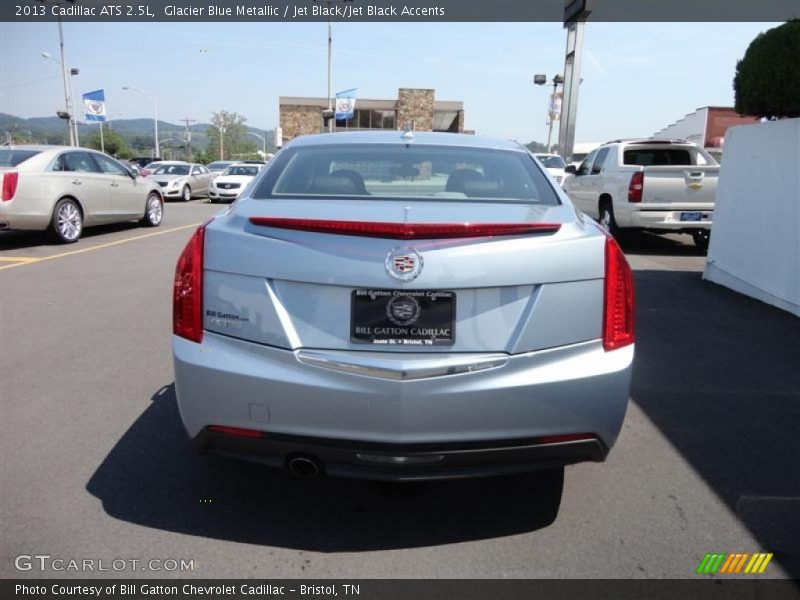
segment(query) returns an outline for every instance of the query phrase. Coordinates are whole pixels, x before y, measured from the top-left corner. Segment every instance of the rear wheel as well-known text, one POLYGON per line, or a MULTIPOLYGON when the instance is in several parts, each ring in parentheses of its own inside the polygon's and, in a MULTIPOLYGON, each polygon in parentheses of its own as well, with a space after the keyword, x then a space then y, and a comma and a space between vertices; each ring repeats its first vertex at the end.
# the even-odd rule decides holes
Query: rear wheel
POLYGON ((704 230, 700 230, 692 233, 693 241, 697 248, 704 251, 708 250, 710 239, 710 231, 704 230))
POLYGON ((145 212, 144 216, 140 222, 143 226, 156 227, 161 224, 163 217, 163 204, 161 199, 158 194, 152 193, 147 197, 145 212))
POLYGON ((83 222, 83 217, 80 208, 75 200, 68 198, 63 198, 56 203, 48 232, 50 238, 59 243, 74 243, 79 239, 82 232, 83 222))
POLYGON ((614 217, 613 208, 610 202, 606 201, 600 205, 599 212, 599 222, 612 236, 616 237, 620 233, 614 217))
POLYGON ((189 186, 185 185, 182 191, 182 198, 184 202, 188 202, 191 200, 192 196, 191 190, 189 186))

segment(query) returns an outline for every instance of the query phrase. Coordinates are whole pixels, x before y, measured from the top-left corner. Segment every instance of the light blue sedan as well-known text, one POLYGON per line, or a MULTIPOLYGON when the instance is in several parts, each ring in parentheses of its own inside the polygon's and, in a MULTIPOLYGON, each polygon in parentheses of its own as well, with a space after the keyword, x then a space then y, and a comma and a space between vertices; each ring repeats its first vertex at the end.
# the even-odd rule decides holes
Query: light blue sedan
POLYGON ((298 137, 280 151, 232 206, 196 231, 179 259, 175 276, 173 346, 176 387, 181 417, 198 450, 285 468, 300 477, 327 475, 386 480, 425 480, 525 472, 585 461, 603 461, 618 437, 627 407, 634 353, 634 291, 631 271, 620 248, 602 228, 578 212, 533 155, 517 143, 467 135, 409 132, 359 132, 298 137))

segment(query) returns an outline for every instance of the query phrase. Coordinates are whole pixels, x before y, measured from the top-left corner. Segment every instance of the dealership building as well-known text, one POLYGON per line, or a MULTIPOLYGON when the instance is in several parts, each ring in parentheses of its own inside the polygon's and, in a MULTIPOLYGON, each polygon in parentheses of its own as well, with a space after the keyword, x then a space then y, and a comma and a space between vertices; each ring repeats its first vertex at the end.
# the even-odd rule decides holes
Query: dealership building
MULTIPOLYGON (((356 98, 354 114, 350 120, 336 120, 336 131, 408 130, 464 133, 464 111, 463 102, 435 100, 435 90, 430 89, 400 88, 397 99, 380 100, 356 98)), ((328 109, 328 99, 308 97, 283 97, 279 97, 279 117, 283 144, 301 135, 320 133, 324 130, 322 112, 328 109)))

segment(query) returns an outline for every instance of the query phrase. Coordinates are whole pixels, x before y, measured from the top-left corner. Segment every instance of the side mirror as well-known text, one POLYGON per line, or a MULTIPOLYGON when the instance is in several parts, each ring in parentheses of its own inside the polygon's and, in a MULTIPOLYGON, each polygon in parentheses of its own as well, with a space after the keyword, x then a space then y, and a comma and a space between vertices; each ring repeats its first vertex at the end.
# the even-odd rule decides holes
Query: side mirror
POLYGON ((577 170, 576 166, 571 164, 565 167, 564 172, 567 174, 575 174, 577 170))

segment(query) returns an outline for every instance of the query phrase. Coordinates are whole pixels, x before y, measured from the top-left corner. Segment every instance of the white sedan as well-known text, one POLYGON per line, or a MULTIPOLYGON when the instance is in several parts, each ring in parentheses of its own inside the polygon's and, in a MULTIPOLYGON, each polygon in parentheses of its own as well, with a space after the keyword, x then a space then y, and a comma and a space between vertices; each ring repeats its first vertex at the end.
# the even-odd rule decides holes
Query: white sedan
POLYGON ((239 163, 228 166, 222 174, 213 180, 209 187, 208 194, 211 202, 214 203, 220 201, 232 201, 236 199, 247 186, 256 176, 264 166, 263 164, 254 164, 239 163))
POLYGON ((538 153, 534 155, 542 164, 550 175, 555 179, 557 183, 563 187, 563 182, 566 176, 564 169, 566 168, 565 162, 561 156, 557 154, 550 154, 538 153))

